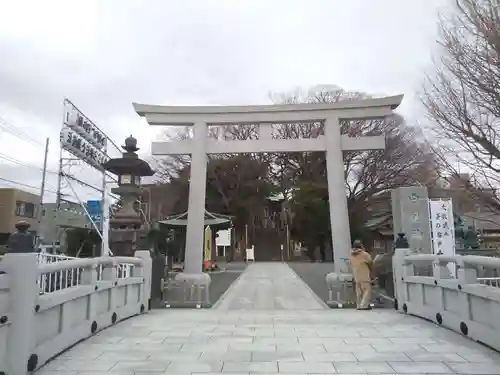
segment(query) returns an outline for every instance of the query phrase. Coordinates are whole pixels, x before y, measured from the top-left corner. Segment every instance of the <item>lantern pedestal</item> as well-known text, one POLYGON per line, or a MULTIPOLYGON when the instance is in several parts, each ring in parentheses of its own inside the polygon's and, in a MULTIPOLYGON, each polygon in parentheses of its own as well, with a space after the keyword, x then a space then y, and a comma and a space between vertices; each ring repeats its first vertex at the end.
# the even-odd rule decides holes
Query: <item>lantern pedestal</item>
POLYGON ((211 307, 209 295, 209 288, 211 281, 211 279, 209 275, 205 273, 188 273, 182 272, 177 274, 175 278, 171 283, 170 297, 168 294, 165 303, 167 307, 205 308, 211 307))
POLYGON ((110 236, 111 248, 114 255, 120 256, 133 257, 136 250, 137 232, 128 228, 124 229, 110 229, 110 236))

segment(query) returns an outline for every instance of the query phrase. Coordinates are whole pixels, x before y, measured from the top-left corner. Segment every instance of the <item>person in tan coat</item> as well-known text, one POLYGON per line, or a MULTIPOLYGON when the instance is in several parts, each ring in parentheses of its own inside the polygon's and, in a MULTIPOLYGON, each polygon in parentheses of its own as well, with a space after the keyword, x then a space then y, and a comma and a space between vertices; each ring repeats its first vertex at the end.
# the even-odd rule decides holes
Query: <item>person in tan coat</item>
POLYGON ((372 289, 371 284, 371 277, 373 260, 369 253, 364 248, 360 240, 356 240, 353 244, 353 248, 350 255, 350 263, 354 278, 356 289, 356 302, 358 310, 370 310, 371 293, 372 289))

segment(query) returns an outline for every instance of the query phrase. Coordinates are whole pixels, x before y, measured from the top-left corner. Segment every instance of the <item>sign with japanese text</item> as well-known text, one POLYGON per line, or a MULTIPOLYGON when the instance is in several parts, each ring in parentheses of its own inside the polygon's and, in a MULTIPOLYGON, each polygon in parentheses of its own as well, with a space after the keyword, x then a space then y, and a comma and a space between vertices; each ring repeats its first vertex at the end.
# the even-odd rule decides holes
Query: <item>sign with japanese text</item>
POLYGON ((64 99, 64 125, 70 128, 77 133, 89 143, 97 149, 101 150, 105 148, 107 143, 107 137, 103 132, 99 130, 97 126, 74 106, 68 99, 64 99))
POLYGON ((442 255, 453 256, 455 255, 454 223, 453 216, 452 199, 447 200, 430 200, 429 204, 431 220, 432 242, 433 246, 433 253, 442 255))
POLYGON ((102 171, 103 169, 102 164, 110 159, 108 156, 90 143, 70 128, 66 126, 64 126, 60 133, 60 139, 61 147, 76 157, 98 170, 102 171))

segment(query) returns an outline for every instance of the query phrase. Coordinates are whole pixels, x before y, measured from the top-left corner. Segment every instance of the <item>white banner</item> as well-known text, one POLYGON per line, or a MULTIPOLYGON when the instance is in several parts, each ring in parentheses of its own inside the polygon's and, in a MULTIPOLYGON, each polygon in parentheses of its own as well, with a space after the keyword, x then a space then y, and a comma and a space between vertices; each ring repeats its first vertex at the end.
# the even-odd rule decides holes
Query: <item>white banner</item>
POLYGON ((433 252, 435 254, 440 254, 454 257, 455 253, 454 223, 453 216, 452 199, 448 200, 430 200, 429 202, 431 221, 433 252))
MULTIPOLYGON (((452 199, 447 200, 430 200, 429 203, 431 224, 433 251, 434 254, 449 256, 455 256, 455 232, 453 214, 452 199)), ((450 263, 446 266, 450 271, 451 275, 455 277, 456 271, 456 264, 450 263)))

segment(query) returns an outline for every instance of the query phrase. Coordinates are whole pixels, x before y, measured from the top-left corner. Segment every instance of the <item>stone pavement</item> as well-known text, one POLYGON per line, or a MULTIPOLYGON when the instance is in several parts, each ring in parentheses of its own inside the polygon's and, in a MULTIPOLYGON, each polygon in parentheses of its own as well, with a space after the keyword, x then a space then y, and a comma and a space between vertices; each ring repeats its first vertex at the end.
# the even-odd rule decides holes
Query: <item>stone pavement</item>
POLYGON ((220 310, 319 310, 328 308, 290 268, 289 266, 283 263, 260 263, 250 265, 247 269, 233 285, 228 290, 218 303, 214 307, 220 310))
POLYGON ((129 320, 103 331, 60 356, 38 372, 37 375, 100 375, 121 374, 125 375, 186 374, 291 374, 461 374, 500 375, 500 358, 498 354, 454 333, 417 318, 399 314, 391 310, 358 311, 352 310, 328 310, 313 296, 306 297, 308 290, 284 264, 256 264, 250 266, 228 292, 221 303, 214 309, 198 310, 157 310, 129 320), (240 297, 250 298, 252 303, 242 302, 240 297))

